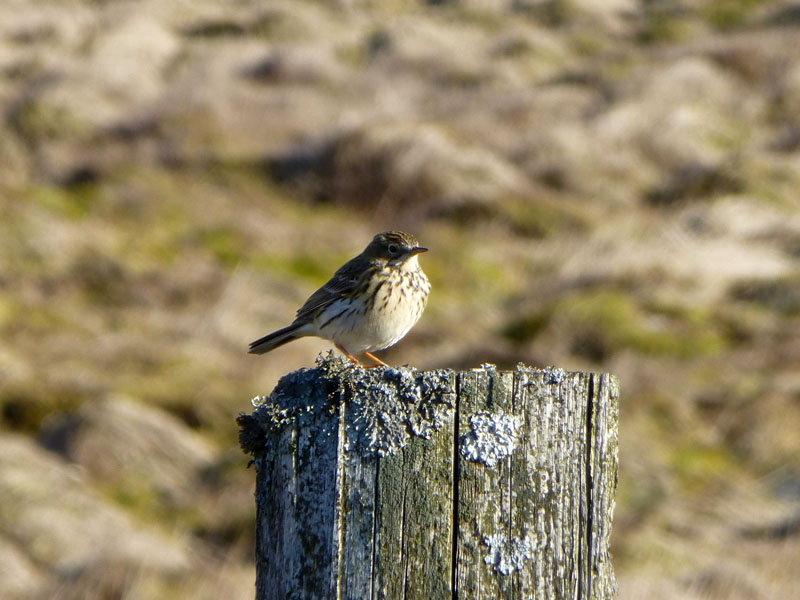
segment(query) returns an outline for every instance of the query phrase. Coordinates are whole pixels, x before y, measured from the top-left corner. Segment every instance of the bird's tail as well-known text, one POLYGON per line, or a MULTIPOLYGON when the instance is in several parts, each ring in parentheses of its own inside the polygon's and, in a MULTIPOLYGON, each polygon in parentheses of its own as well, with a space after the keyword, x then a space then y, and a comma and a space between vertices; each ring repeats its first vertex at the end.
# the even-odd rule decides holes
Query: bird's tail
POLYGON ((309 335, 301 330, 305 325, 304 323, 294 323, 286 327, 271 333, 261 338, 250 343, 248 353, 255 354, 263 354, 294 340, 309 335))

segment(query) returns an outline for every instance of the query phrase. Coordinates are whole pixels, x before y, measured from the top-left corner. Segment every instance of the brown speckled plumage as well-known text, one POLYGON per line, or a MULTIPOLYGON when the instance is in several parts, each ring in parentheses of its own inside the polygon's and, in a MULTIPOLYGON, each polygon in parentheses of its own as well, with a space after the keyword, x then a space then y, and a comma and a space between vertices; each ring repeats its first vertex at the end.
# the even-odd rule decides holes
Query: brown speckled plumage
POLYGON ((428 250, 418 245, 416 238, 406 233, 391 231, 377 234, 363 252, 343 265, 328 282, 311 295, 298 311, 294 322, 287 327, 266 335, 250 344, 249 353, 262 354, 300 337, 317 336, 330 340, 351 359, 357 362, 356 354, 365 354, 380 364, 385 364, 370 353, 393 346, 416 324, 425 307, 431 286, 419 265, 417 255, 428 250))

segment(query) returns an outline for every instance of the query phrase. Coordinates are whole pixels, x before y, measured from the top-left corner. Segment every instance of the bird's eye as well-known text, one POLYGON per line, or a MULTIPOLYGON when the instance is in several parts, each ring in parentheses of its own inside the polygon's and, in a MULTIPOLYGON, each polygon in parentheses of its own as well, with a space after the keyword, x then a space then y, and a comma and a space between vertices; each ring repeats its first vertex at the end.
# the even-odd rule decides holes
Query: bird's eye
POLYGON ((396 254, 398 251, 399 250, 397 245, 393 244, 388 245, 388 249, 389 253, 394 254, 396 254))

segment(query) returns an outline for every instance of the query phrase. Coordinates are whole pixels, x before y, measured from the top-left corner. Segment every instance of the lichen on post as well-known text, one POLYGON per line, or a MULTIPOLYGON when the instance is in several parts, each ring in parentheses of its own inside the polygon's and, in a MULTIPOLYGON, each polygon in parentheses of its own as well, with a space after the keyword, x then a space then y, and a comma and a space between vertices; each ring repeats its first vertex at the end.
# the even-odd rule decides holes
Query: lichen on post
POLYGON ((611 598, 616 590, 608 548, 617 472, 617 380, 610 375, 519 367, 513 371, 499 371, 490 365, 466 372, 443 370, 421 372, 407 367, 365 370, 328 355, 313 369, 304 369, 285 376, 269 396, 254 399, 255 412, 239 417, 241 445, 257 464, 257 532, 256 539, 257 599, 286 598, 577 598, 611 598))

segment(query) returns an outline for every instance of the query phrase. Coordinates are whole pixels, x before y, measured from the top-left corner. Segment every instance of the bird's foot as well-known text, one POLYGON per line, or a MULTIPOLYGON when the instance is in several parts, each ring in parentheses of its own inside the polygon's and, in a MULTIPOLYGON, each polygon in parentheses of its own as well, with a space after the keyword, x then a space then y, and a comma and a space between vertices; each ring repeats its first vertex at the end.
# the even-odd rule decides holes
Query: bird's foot
POLYGON ((389 365, 369 352, 365 352, 363 353, 377 364, 366 367, 369 368, 376 368, 381 366, 386 367, 391 367, 389 365))
POLYGON ((335 344, 336 348, 351 360, 356 366, 367 369, 382 367, 391 367, 389 365, 375 356, 371 353, 366 351, 362 353, 377 364, 371 365, 365 365, 354 355, 341 345, 335 344))
POLYGON ((356 356, 352 354, 342 346, 338 344, 335 344, 336 348, 346 356, 350 361, 354 363, 354 365, 360 367, 365 368, 365 366, 360 362, 356 356))

